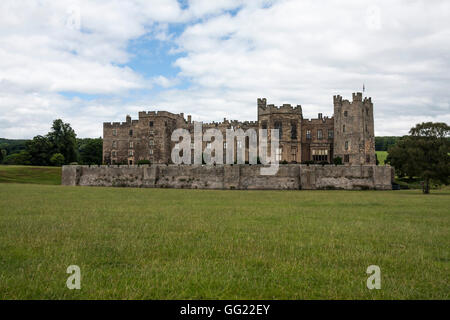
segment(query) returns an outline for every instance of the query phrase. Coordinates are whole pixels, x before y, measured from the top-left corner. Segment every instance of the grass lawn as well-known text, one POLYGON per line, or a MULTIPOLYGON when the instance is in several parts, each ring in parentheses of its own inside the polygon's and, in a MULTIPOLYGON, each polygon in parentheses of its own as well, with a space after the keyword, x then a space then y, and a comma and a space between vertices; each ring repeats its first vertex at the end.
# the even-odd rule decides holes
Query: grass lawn
POLYGON ((377 158, 379 162, 379 165, 384 165, 385 163, 386 157, 387 159, 388 152, 386 151, 376 151, 377 158))
POLYGON ((0 299, 211 299, 394 299, 450 299, 449 275, 450 215, 450 190, 438 190, 423 196, 419 190, 385 191, 234 191, 71 187, 44 185, 0 183, 0 299), (80 265, 82 275, 81 290, 66 289, 66 268, 70 265, 80 265), (366 289, 367 267, 373 264, 381 267, 381 290, 366 289))
POLYGON ((25 183, 42 184, 61 185, 61 167, 51 167, 29 166, 1 165, 0 166, 0 183, 25 183))

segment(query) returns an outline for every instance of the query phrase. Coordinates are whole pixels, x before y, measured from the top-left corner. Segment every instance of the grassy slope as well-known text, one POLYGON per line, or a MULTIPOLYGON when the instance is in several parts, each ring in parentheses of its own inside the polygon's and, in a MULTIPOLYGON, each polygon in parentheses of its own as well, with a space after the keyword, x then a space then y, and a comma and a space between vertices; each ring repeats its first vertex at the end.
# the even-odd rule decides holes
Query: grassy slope
POLYGON ((427 197, 416 191, 233 191, 72 187, 17 184, 0 184, 0 299, 29 298, 33 299, 124 298, 170 299, 175 298, 249 298, 253 299, 310 298, 356 298, 360 299, 399 298, 449 298, 448 280, 450 231, 449 224, 450 191, 436 191, 427 197), (66 268, 72 264, 80 265, 82 274, 82 290, 68 290, 65 286, 67 277, 66 268), (382 274, 382 290, 366 289, 366 268, 372 264, 380 265, 382 274))
POLYGON ((12 166, 0 165, 0 183, 25 183, 42 184, 61 185, 61 167, 50 167, 28 166, 12 166))

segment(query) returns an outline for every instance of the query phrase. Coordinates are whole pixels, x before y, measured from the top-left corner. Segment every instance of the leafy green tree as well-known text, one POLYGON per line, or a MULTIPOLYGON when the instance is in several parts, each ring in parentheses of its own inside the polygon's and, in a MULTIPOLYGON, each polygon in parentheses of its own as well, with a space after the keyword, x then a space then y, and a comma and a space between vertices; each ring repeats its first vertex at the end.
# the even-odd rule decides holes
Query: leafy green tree
POLYGON ((35 165, 39 165, 46 166, 51 164, 50 157, 55 153, 55 149, 54 145, 50 142, 48 138, 43 136, 38 135, 31 140, 26 142, 26 151, 30 154, 30 158, 31 164, 35 165))
POLYGON ((47 135, 47 137, 52 145, 54 146, 55 153, 61 153, 64 157, 66 163, 74 162, 77 161, 77 146, 76 135, 74 131, 71 127, 69 123, 65 123, 60 119, 55 119, 53 123, 51 130, 47 135))
POLYGON ((441 183, 448 184, 450 180, 450 141, 449 137, 450 133, 450 127, 445 123, 436 123, 428 122, 419 124, 410 130, 410 135, 404 137, 398 141, 396 145, 390 147, 388 156, 386 162, 395 167, 396 171, 399 176, 420 177, 424 180, 423 192, 427 194, 430 190, 430 181, 441 183))
POLYGON ((91 139, 90 137, 85 139, 77 139, 78 146, 78 150, 80 163, 85 164, 95 164, 99 165, 102 164, 102 160, 103 144, 102 138, 91 139))
POLYGON ((31 158, 29 153, 25 150, 24 150, 17 153, 11 154, 5 157, 4 161, 3 162, 4 164, 13 165, 31 165, 31 158))
POLYGON ((54 153, 50 159, 50 162, 55 166, 61 166, 63 165, 65 161, 64 156, 60 153, 54 153))
POLYGON ((3 149, 0 149, 0 163, 2 163, 6 153, 5 151, 5 154, 3 149))

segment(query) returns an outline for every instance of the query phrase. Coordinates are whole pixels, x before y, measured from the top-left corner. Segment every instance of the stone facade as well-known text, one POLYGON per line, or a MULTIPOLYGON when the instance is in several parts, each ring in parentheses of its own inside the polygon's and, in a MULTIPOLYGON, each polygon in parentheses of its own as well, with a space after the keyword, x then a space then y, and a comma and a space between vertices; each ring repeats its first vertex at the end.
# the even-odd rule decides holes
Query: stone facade
POLYGON ((261 165, 218 165, 214 166, 200 165, 156 165, 88 166, 62 166, 62 184, 70 186, 101 186, 124 187, 171 188, 247 190, 252 189, 287 190, 342 189, 350 190, 361 189, 391 190, 395 170, 389 166, 361 165, 356 166, 314 165, 289 164, 280 166, 278 172, 274 175, 260 175, 261 165))
MULTIPOLYGON (((308 161, 332 163, 334 157, 341 157, 344 163, 350 165, 375 164, 373 105, 370 98, 362 98, 362 93, 354 93, 352 102, 345 100, 340 96, 334 96, 334 117, 324 117, 320 113, 317 119, 304 119, 300 104, 294 107, 288 104, 278 107, 267 103, 265 98, 257 99, 258 121, 241 121, 225 119, 221 122, 203 123, 203 130, 210 128, 217 128, 224 134, 224 147, 236 147, 237 141, 229 142, 225 141, 225 129, 280 129, 280 143, 278 151, 274 149, 278 162, 297 163, 308 161)), ((147 160, 154 164, 171 164, 171 151, 175 144, 171 139, 171 134, 175 129, 182 128, 189 130, 193 137, 194 125, 190 116, 185 119, 184 114, 175 114, 164 111, 139 112, 139 120, 132 120, 130 116, 125 117, 127 122, 103 123, 103 163, 108 164, 137 164, 141 160, 147 160)), ((248 159, 248 149, 245 158, 248 159)), ((205 141, 202 148, 206 147, 205 141)))

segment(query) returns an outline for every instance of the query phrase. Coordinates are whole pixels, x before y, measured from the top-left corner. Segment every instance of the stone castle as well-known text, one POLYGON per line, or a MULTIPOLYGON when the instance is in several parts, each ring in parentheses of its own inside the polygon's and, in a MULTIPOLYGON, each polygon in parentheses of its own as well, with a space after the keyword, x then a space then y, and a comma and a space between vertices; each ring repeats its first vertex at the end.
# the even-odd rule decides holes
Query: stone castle
MULTIPOLYGON (((217 128, 225 135, 225 129, 279 129, 279 149, 275 151, 277 160, 282 163, 303 163, 307 162, 324 163, 332 163, 334 158, 340 157, 345 165, 374 165, 376 161, 375 154, 373 104, 370 98, 363 98, 362 92, 352 94, 352 101, 345 100, 339 95, 333 96, 334 112, 333 117, 323 117, 320 112, 317 119, 304 119, 301 105, 293 106, 286 104, 278 107, 267 103, 265 98, 257 99, 258 117, 257 121, 245 121, 227 120, 203 124, 203 130, 210 128, 217 128)), ((171 151, 175 144, 171 139, 172 132, 180 127, 189 130, 193 139, 194 123, 189 115, 185 118, 183 113, 176 114, 165 111, 141 111, 138 120, 132 120, 130 116, 126 116, 126 122, 103 123, 103 163, 108 164, 123 164, 132 165, 137 164, 142 160, 147 160, 153 164, 169 164, 171 160, 171 151)), ((231 142, 224 141, 224 148, 229 147, 231 142)), ((236 149, 236 141, 232 142, 236 149)), ((248 155, 247 149, 246 160, 248 155)))

